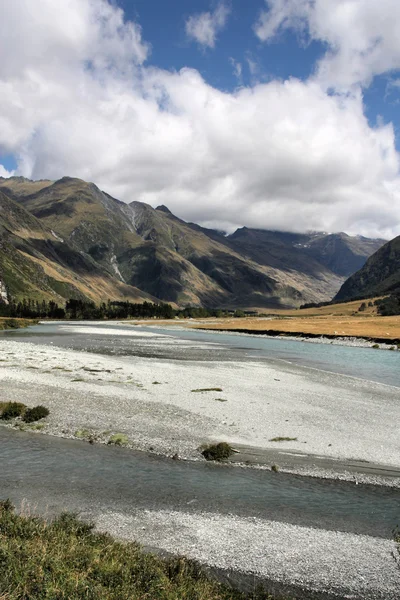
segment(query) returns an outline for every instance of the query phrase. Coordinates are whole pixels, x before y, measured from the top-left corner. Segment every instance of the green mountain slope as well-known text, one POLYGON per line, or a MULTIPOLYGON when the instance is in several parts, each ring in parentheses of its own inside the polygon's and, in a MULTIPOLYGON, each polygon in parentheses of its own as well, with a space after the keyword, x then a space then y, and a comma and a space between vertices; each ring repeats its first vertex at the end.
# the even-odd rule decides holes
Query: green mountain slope
POLYGON ((363 267, 346 280, 333 300, 343 300, 350 299, 354 297, 364 297, 377 296, 396 291, 400 291, 400 235, 383 246, 369 258, 363 267))

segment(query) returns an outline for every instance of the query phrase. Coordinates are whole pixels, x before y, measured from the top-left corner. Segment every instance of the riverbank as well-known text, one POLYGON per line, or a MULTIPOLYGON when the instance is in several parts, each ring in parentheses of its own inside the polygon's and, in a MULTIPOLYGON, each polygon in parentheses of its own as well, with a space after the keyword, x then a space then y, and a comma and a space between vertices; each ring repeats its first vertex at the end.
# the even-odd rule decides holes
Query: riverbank
POLYGON ((211 568, 220 577, 251 593, 258 582, 265 584, 270 593, 301 599, 335 600, 347 598, 354 600, 397 600, 400 573, 392 555, 396 550, 391 531, 399 516, 399 491, 343 482, 316 480, 249 469, 231 469, 215 464, 174 461, 137 452, 123 448, 99 446, 0 428, 0 452, 2 460, 2 493, 11 500, 23 514, 40 514, 49 519, 66 510, 78 513, 81 519, 95 523, 98 530, 107 532, 119 539, 140 541, 147 549, 174 555, 186 555, 211 568), (28 462, 26 456, 35 458, 28 462))
POLYGON ((396 347, 400 342, 400 316, 393 316, 385 317, 360 313, 355 316, 343 315, 301 316, 302 311, 298 311, 298 316, 274 315, 267 317, 254 317, 214 320, 196 324, 196 328, 205 328, 213 330, 228 331, 275 336, 292 336, 302 338, 324 338, 328 340, 352 339, 369 342, 371 344, 386 344, 396 347))
MULTIPOLYGON (((144 552, 136 542, 122 543, 104 534, 94 533, 92 525, 78 520, 74 515, 63 514, 50 523, 39 517, 16 515, 8 502, 0 502, 0 551, 2 555, 2 567, 0 571, 0 592, 9 600, 15 600, 28 597, 37 600, 55 597, 76 600, 89 597, 99 600, 139 600, 145 597, 157 600, 250 600, 250 597, 209 578, 198 565, 183 558, 164 559, 144 552)), ((258 600, 262 600, 266 595, 257 595, 258 600)))
POLYGON ((0 579, 0 588, 10 600, 16 600, 24 595, 40 600, 57 595, 61 588, 63 597, 74 600, 89 596, 107 600, 126 598, 139 600, 145 596, 157 600, 272 600, 290 598, 324 600, 396 600, 400 575, 394 558, 399 550, 394 542, 360 536, 292 527, 279 523, 212 514, 189 514, 167 511, 134 510, 130 515, 106 511, 95 520, 97 531, 92 526, 65 513, 51 521, 31 515, 17 515, 6 501, 0 505, 0 524, 2 532, 0 547, 3 557, 0 579), (156 553, 144 552, 137 540, 147 545, 152 544, 156 553), (190 559, 181 557, 182 550, 190 559), (180 557, 174 557, 179 548, 180 557), (29 552, 29 565, 25 562, 29 552))
MULTIPOLYGON (((385 465, 394 469, 399 467, 400 446, 396 424, 399 418, 398 388, 281 362, 259 361, 238 362, 218 360, 203 362, 119 356, 107 356, 3 339, 0 343, 1 358, 0 383, 3 401, 20 401, 28 405, 43 404, 50 409, 50 417, 38 425, 42 433, 107 444, 120 434, 119 442, 136 449, 193 460, 203 460, 199 449, 205 442, 226 441, 237 447, 256 448, 275 453, 271 463, 264 459, 262 468, 271 468, 272 464, 292 472, 354 479, 356 471, 346 469, 345 460, 358 462, 356 473, 359 480, 376 482, 381 477, 362 466, 385 465), (333 459, 329 465, 321 464, 315 457, 333 459)), ((141 340, 148 345, 164 345, 173 357, 180 340, 120 326, 117 335, 141 340)), ((96 328, 89 325, 79 329, 86 336, 96 335, 96 328)), ((249 462, 248 451, 235 455, 235 460, 244 463, 249 462)), ((399 479, 393 478, 392 485, 398 485, 399 479)))
POLYGON ((28 319, 16 318, 4 317, 0 317, 0 331, 11 329, 25 328, 35 324, 39 321, 38 320, 28 319))

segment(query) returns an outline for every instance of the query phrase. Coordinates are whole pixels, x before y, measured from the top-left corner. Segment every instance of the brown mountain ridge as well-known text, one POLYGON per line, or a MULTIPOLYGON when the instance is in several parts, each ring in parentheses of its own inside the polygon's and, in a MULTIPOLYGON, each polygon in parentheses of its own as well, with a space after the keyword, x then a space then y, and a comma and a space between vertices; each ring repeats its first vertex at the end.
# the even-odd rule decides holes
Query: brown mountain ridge
POLYGON ((57 181, 32 181, 19 177, 6 179, 0 177, 0 277, 12 295, 19 298, 26 296, 53 298, 86 297, 97 301, 123 298, 133 301, 148 299, 170 302, 180 306, 192 304, 211 307, 242 308, 295 307, 307 302, 320 302, 333 297, 347 277, 362 267, 369 256, 383 245, 385 241, 349 236, 343 233, 333 234, 316 233, 300 234, 243 228, 228 236, 181 220, 162 205, 156 209, 137 201, 126 204, 101 191, 95 184, 67 176, 57 181))

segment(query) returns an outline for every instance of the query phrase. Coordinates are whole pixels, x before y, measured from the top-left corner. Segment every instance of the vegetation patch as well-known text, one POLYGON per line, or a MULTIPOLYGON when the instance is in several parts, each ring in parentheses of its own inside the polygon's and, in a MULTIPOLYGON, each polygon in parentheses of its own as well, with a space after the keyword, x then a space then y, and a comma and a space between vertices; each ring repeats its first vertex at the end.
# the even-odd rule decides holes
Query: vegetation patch
POLYGON ((275 437, 269 440, 271 442, 277 442, 292 441, 296 441, 299 439, 296 437, 282 437, 278 436, 280 437, 275 437))
POLYGON ((124 543, 116 541, 107 534, 94 533, 94 525, 79 521, 75 515, 65 513, 49 523, 38 517, 16 515, 9 501, 0 502, 0 554, 1 558, 0 583, 1 597, 8 600, 145 600, 274 600, 263 591, 254 591, 248 596, 208 578, 198 564, 183 558, 163 559, 154 555, 145 553, 136 542, 124 543))
POLYGON ((1 403, 0 408, 0 418, 3 420, 10 420, 21 416, 25 413, 26 409, 25 404, 16 402, 10 402, 8 403, 1 403))
POLYGON ((108 441, 109 446, 110 445, 125 446, 130 442, 128 438, 125 434, 119 433, 112 435, 108 441))
POLYGON ((83 430, 77 430, 74 434, 75 437, 79 439, 85 439, 89 438, 90 434, 89 430, 85 429, 81 429, 83 430))
POLYGON ((50 414, 48 408, 41 405, 26 410, 23 416, 23 421, 27 423, 32 423, 47 417, 50 414))
POLYGON ((206 460, 211 461, 221 461, 229 458, 234 452, 233 448, 229 444, 225 442, 221 442, 217 444, 212 444, 207 446, 202 450, 202 454, 206 460))
POLYGON ((218 392, 222 392, 223 390, 224 389, 217 387, 213 387, 215 388, 204 388, 194 389, 190 391, 193 392, 197 393, 201 392, 214 392, 212 391, 218 392))
POLYGON ((215 401, 225 403, 223 402, 227 402, 227 399, 221 398, 215 398, 215 401))

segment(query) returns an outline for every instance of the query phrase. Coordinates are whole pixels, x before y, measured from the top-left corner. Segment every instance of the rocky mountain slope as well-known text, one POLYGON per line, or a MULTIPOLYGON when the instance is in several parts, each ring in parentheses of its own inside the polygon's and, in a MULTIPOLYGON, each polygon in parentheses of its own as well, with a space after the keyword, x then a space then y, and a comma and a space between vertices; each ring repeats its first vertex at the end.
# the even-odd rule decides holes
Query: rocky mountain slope
POLYGON ((1 235, 13 249, 15 262, 29 260, 29 267, 35 266, 35 285, 27 272, 21 275, 16 266, 11 272, 0 263, 0 274, 10 288, 10 293, 21 296, 23 287, 29 283, 35 287, 37 293, 54 293, 64 297, 78 292, 93 298, 151 297, 181 305, 191 304, 226 307, 260 307, 297 306, 305 302, 316 302, 330 299, 348 276, 363 265, 368 256, 383 244, 383 240, 371 240, 339 234, 295 234, 242 228, 229 236, 182 221, 163 206, 156 208, 134 201, 126 205, 98 189, 94 184, 77 179, 65 177, 55 182, 47 181, 32 182, 22 178, 0 179, 0 191, 9 204, 5 212, 8 216, 8 234, 1 235), (61 282, 61 275, 69 280, 67 289, 57 283, 40 280, 37 272, 38 260, 46 277, 61 282), (22 243, 21 224, 30 219, 29 226, 22 243), (78 287, 74 274, 84 280, 78 287), (100 280, 108 283, 93 284, 100 280))
POLYGON ((131 286, 126 285, 109 275, 88 255, 80 253, 53 231, 47 228, 23 207, 0 191, 0 278, 10 296, 19 299, 23 298, 44 299, 59 301, 70 297, 91 299, 97 301, 109 298, 137 301, 152 300, 151 296, 131 286))
POLYGON ((400 235, 384 245, 368 259, 363 267, 346 280, 335 297, 335 300, 345 300, 357 297, 367 297, 376 296, 388 293, 400 291, 400 235))

